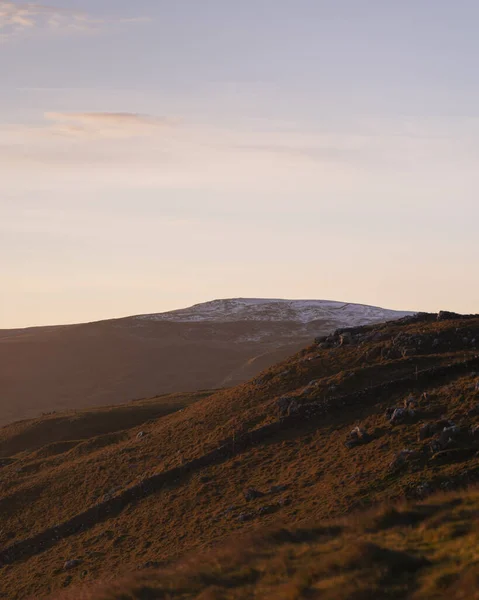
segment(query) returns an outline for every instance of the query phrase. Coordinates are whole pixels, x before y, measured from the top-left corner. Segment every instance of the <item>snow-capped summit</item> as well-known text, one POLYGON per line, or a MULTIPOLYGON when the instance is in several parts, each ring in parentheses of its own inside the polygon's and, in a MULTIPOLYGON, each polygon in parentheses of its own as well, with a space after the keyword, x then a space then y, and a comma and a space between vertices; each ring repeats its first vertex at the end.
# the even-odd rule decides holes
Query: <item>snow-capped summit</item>
POLYGON ((233 299, 220 299, 198 304, 191 307, 162 313, 138 316, 139 319, 179 322, 199 322, 206 321, 214 323, 247 321, 292 322, 306 324, 321 320, 331 321, 338 327, 357 326, 376 322, 397 319, 414 313, 409 312, 390 310, 372 306, 325 300, 295 300, 277 299, 235 298, 233 299))

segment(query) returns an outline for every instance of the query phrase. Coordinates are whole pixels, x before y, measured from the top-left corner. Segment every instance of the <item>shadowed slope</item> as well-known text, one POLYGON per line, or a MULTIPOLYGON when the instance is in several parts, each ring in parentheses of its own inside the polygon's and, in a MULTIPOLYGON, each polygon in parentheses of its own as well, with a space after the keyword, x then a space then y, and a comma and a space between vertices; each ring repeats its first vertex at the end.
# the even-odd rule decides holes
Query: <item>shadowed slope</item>
POLYGON ((297 351, 321 333, 329 333, 339 326, 377 322, 405 314, 366 306, 316 301, 229 300, 206 303, 184 310, 77 325, 0 331, 0 425, 26 418, 35 418, 43 412, 60 411, 124 402, 161 393, 181 392, 235 385, 250 378, 260 371, 297 351))
POLYGON ((424 497, 436 491, 466 486, 477 480, 479 442, 474 428, 479 425, 478 359, 475 339, 479 340, 479 318, 436 321, 436 315, 424 315, 413 319, 352 330, 321 339, 298 354, 237 388, 219 391, 178 412, 123 431, 112 443, 96 445, 82 454, 76 447, 48 458, 38 458, 43 448, 6 457, 7 463, 0 471, 3 488, 0 506, 2 581, 13 598, 36 594, 39 598, 53 589, 155 564, 164 564, 196 549, 206 549, 228 537, 277 521, 290 524, 306 519, 326 519, 390 499, 424 497), (78 558, 80 567, 65 572, 63 563, 78 558), (400 420, 391 409, 397 407, 405 412, 400 420), (361 436, 351 436, 351 430, 358 425, 361 436), (63 499, 52 507, 51 498, 63 499), (443 429, 454 428, 444 438, 443 429))
POLYGON ((365 600, 370 598, 435 599, 478 599, 479 495, 476 490, 458 495, 438 496, 420 504, 403 505, 396 508, 386 507, 337 522, 262 531, 230 540, 218 551, 211 552, 206 556, 192 556, 169 569, 133 575, 123 580, 54 596, 59 600, 90 600, 191 599, 228 600, 248 598, 288 600, 315 598, 330 600, 365 600))

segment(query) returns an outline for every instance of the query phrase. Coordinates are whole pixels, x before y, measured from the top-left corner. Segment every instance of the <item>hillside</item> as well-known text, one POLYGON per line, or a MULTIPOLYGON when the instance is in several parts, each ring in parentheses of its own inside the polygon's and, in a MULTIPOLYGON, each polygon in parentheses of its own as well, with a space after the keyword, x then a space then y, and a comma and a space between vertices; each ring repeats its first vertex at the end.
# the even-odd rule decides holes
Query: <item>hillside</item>
POLYGON ((133 572, 150 578, 150 589, 159 589, 170 576, 168 597, 157 592, 130 594, 130 598, 246 598, 254 586, 257 597, 300 598, 314 597, 363 598, 378 586, 392 585, 389 597, 411 597, 419 583, 424 597, 434 598, 457 581, 459 567, 470 570, 460 590, 471 588, 474 577, 476 525, 460 528, 475 513, 478 498, 471 491, 454 504, 433 495, 467 487, 478 480, 479 452, 479 318, 446 314, 419 315, 392 322, 351 329, 320 338, 298 353, 238 387, 182 398, 151 400, 158 408, 167 399, 175 412, 154 416, 150 413, 126 426, 117 413, 126 407, 99 411, 98 419, 110 427, 99 431, 93 412, 49 416, 9 426, 0 431, 0 574, 5 598, 45 597, 71 587, 75 598, 80 598, 79 586, 133 572), (375 525, 370 533, 364 529, 365 517, 350 516, 386 501, 440 503, 438 510, 418 508, 390 527, 375 525), (225 545, 236 548, 230 560, 225 550, 215 559, 191 558, 185 567, 172 566, 186 556, 203 555, 225 545), (345 548, 336 558, 348 570, 331 579, 332 550, 345 548), (271 539, 261 530, 281 525, 293 533, 271 539), (264 538, 242 557, 240 550, 252 546, 239 540, 252 533, 264 538), (368 577, 354 596, 349 588, 363 571, 368 577), (392 562, 391 573, 386 563, 373 568, 381 555, 392 562), (342 581, 352 595, 335 595, 342 581), (145 568, 164 568, 160 574, 143 575, 145 568), (464 549, 459 561, 451 556, 461 543, 464 549), (352 538, 370 545, 350 547, 352 538), (289 573, 299 573, 291 589, 289 573), (393 574, 399 572, 399 587, 395 587, 393 574), (311 563, 315 552, 325 558, 311 563), (335 519, 331 531, 324 523, 335 519))
POLYGON ((403 316, 407 314, 367 306, 321 301, 300 301, 235 299, 213 301, 182 310, 78 325, 32 328, 20 330, 0 330, 0 426, 17 420, 37 417, 43 413, 119 403, 160 394, 233 386, 249 379, 264 369, 294 353, 318 335, 329 333, 338 327, 366 324, 403 316))
POLYGON ((185 559, 171 568, 140 573, 90 589, 78 589, 58 595, 57 600, 90 600, 157 599, 168 598, 226 600, 250 598, 286 600, 316 598, 324 600, 362 600, 390 598, 450 600, 478 599, 479 492, 473 490, 466 493, 439 495, 426 501, 390 508, 386 507, 346 519, 286 528, 271 528, 230 540, 218 550, 185 559))

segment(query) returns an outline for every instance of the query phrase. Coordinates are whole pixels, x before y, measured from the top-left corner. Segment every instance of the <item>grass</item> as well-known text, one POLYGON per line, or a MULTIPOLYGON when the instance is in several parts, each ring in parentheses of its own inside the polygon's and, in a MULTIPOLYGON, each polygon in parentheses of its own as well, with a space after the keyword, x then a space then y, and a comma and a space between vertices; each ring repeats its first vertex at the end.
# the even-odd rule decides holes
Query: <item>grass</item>
POLYGON ((459 574, 453 563, 458 559, 464 590, 474 579, 474 526, 469 534, 465 527, 477 508, 477 494, 458 496, 468 518, 461 521, 457 509, 442 499, 417 503, 433 494, 460 490, 476 482, 479 465, 475 440, 442 457, 430 451, 431 439, 419 439, 421 425, 444 418, 466 429, 479 425, 479 416, 470 412, 479 401, 476 374, 466 369, 415 378, 417 372, 475 357, 476 347, 463 339, 479 338, 479 319, 438 322, 430 317, 423 321, 365 327, 353 344, 322 349, 314 344, 247 383, 231 389, 170 397, 77 414, 53 415, 0 430, 0 509, 0 551, 64 522, 163 473, 174 473, 159 490, 137 496, 110 514, 24 558, 0 567, 1 589, 10 599, 43 598, 70 587, 79 599, 84 586, 106 579, 111 594, 111 580, 131 572, 140 590, 134 598, 304 597, 361 598, 361 594, 383 597, 429 593, 430 599, 459 574), (416 415, 410 422, 392 426, 385 415, 387 408, 401 406, 412 394, 417 402, 416 415), (284 395, 295 398, 303 413, 280 422, 276 402, 284 395), (350 430, 358 425, 371 435, 368 443, 349 449, 344 445, 350 430), (208 464, 187 468, 193 461, 222 446, 225 450, 208 464), (415 452, 399 469, 390 469, 390 462, 405 448, 415 452), (242 493, 251 486, 265 494, 248 502, 242 493), (146 576, 143 568, 154 563, 168 570, 146 576), (178 585, 178 560, 184 586, 160 591, 159 585, 178 585), (65 560, 81 560, 79 567, 65 571, 65 560), (414 346, 416 354, 403 356, 401 348, 414 346), (406 501, 414 504, 390 509, 391 502, 406 501), (322 403, 328 408, 322 412, 306 412, 322 403), (265 534, 264 530, 285 531, 289 534, 265 534), (461 558, 447 558, 455 547, 461 558), (390 596, 378 595, 385 588, 390 596), (430 562, 413 563, 414 558, 430 562))
POLYGON ((106 581, 101 585, 54 596, 58 600, 117 600, 190 599, 229 600, 247 598, 290 600, 316 598, 332 600, 365 600, 370 598, 453 599, 478 598, 477 578, 479 574, 479 493, 475 490, 467 493, 437 496, 425 503, 395 507, 387 506, 322 526, 309 526, 264 530, 225 543, 222 548, 202 556, 189 557, 172 568, 132 575, 116 582, 106 581))

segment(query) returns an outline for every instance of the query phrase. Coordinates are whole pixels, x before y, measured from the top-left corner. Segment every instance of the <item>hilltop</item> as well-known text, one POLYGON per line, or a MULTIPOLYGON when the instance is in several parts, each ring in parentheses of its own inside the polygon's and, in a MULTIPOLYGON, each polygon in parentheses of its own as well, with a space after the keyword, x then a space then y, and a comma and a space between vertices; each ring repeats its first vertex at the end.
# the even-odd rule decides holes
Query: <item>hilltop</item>
POLYGON ((417 586, 423 586, 420 597, 438 597, 469 570, 465 580, 457 589, 470 591, 474 575, 476 525, 470 521, 478 505, 476 492, 464 492, 451 501, 436 496, 476 484, 479 470, 479 318, 443 313, 436 315, 422 314, 387 323, 349 328, 316 339, 314 343, 235 388, 140 402, 139 407, 155 406, 159 413, 146 412, 127 425, 119 416, 122 410, 135 410, 136 403, 110 409, 47 416, 0 429, 1 482, 0 511, 0 577, 7 598, 43 597, 73 587, 73 598, 80 598, 79 586, 100 580, 110 581, 128 573, 139 573, 131 589, 150 588, 150 594, 131 591, 131 598, 159 597, 166 584, 172 598, 234 598, 247 596, 297 598, 315 597, 364 598, 372 591, 392 586, 386 597, 411 597, 417 586), (392 511, 374 507, 406 500, 416 507, 392 511), (364 583, 355 596, 350 586, 365 575, 364 583), (459 546, 464 549, 459 560, 452 556, 459 546), (381 515, 369 526, 366 515, 381 515), (252 547, 247 535, 262 538, 252 547), (290 533, 270 534, 280 526, 290 533), (289 573, 298 574, 291 585, 289 573), (310 560, 321 553, 321 561, 310 560))
POLYGON ((232 386, 249 379, 264 369, 294 353, 318 335, 331 332, 338 327, 367 324, 404 316, 404 313, 366 306, 317 300, 299 301, 251 299, 214 300, 183 310, 75 325, 8 330, 0 330, 0 426, 17 420, 36 417, 46 412, 85 408, 129 401, 161 394, 232 386))

